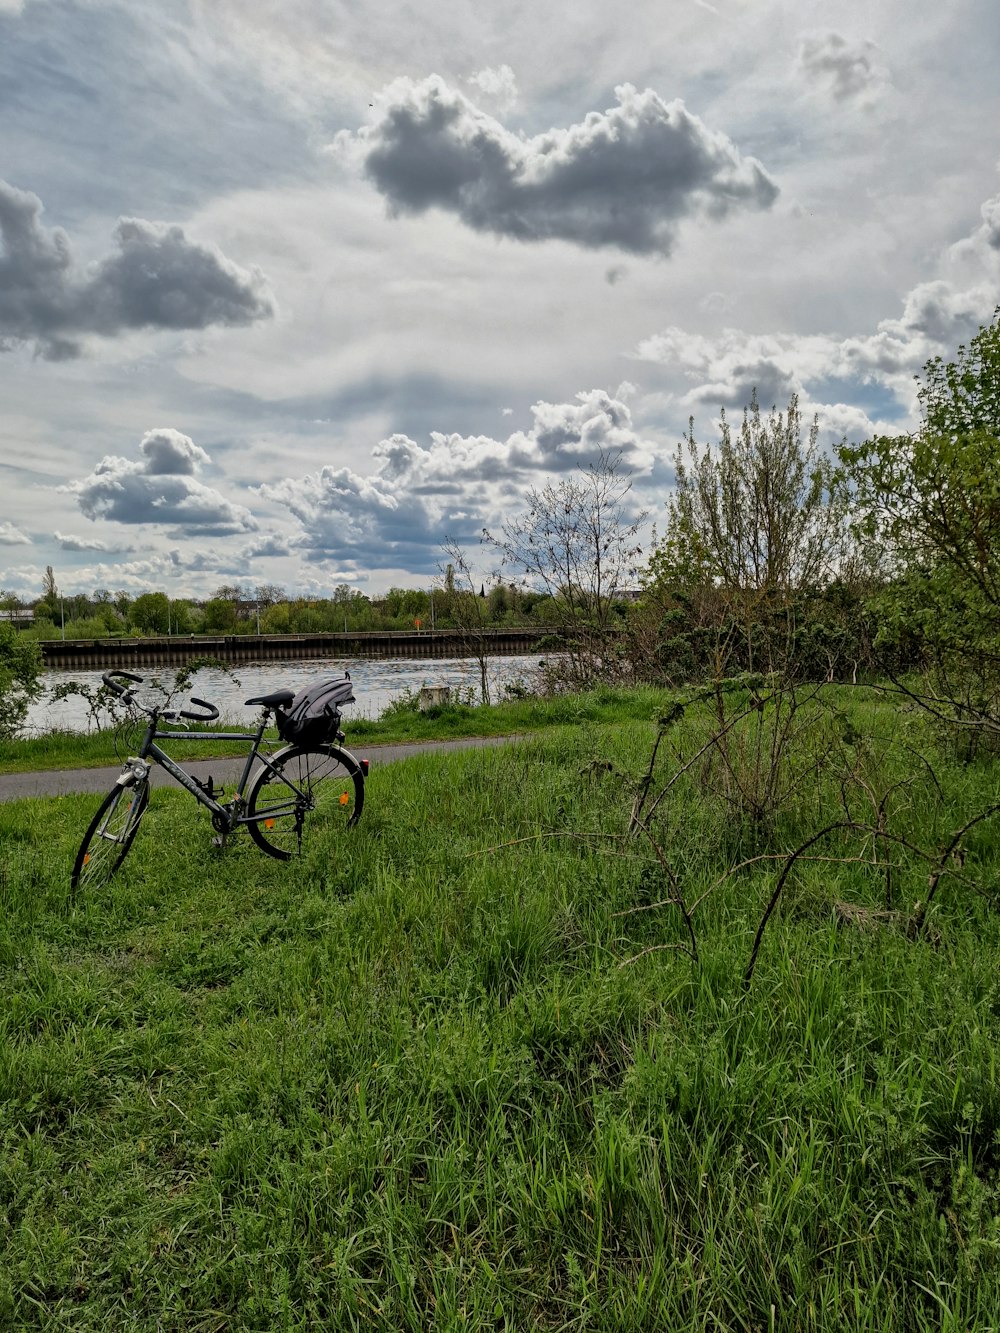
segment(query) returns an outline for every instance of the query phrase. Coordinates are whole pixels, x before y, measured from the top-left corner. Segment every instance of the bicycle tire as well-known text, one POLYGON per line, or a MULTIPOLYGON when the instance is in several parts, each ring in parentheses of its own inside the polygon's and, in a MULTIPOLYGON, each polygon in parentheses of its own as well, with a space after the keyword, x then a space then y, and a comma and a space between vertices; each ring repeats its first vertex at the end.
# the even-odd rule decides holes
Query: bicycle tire
POLYGON ((360 817, 364 802, 364 772, 353 756, 332 744, 308 749, 294 746, 279 752, 271 761, 271 767, 260 768, 252 781, 247 797, 248 828, 252 838, 265 853, 279 860, 288 860, 301 852, 303 829, 307 815, 311 824, 318 820, 328 826, 352 827, 360 817))
POLYGON ((77 855, 72 874, 71 887, 74 891, 81 886, 91 888, 104 886, 116 872, 130 849, 149 800, 149 783, 145 780, 130 786, 116 786, 106 796, 87 829, 77 855))

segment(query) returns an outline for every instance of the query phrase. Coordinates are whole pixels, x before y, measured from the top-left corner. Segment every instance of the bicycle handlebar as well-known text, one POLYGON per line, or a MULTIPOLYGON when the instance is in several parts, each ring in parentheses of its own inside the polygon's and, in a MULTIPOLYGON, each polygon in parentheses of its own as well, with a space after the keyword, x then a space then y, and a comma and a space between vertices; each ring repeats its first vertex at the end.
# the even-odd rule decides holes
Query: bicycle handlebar
MULTIPOLYGON (((111 670, 101 674, 104 685, 127 704, 135 702, 134 692, 117 683, 122 680, 140 684, 144 683, 144 678, 122 670, 111 670)), ((165 712, 161 714, 164 718, 175 716, 188 720, 199 722, 208 722, 216 720, 220 715, 219 709, 214 705, 192 696, 191 703, 206 711, 199 713, 181 709, 177 714, 165 712)), ((161 710, 140 706, 149 715, 159 714, 161 710)))
POLYGON ((130 699, 133 692, 121 686, 117 682, 118 678, 141 684, 144 678, 122 670, 111 670, 102 674, 102 683, 118 697, 130 699))
POLYGON ((192 696, 191 703, 207 710, 204 714, 200 714, 180 709, 179 718, 202 722, 215 721, 220 715, 219 709, 214 705, 205 701, 192 696))

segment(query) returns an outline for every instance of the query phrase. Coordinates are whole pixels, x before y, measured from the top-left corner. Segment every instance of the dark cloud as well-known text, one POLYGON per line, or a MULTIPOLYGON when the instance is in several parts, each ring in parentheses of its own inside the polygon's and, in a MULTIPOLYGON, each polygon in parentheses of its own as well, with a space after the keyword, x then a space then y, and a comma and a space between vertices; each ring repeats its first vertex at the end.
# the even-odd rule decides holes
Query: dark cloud
POLYGON ((640 92, 628 84, 615 89, 619 104, 605 112, 592 112, 581 123, 528 138, 516 136, 435 75, 417 83, 404 78, 393 83, 377 102, 377 120, 357 136, 364 170, 396 213, 420 213, 436 206, 456 214, 471 228, 527 242, 558 238, 592 248, 610 246, 638 254, 670 254, 679 220, 691 216, 722 218, 741 208, 769 208, 779 189, 755 158, 743 157, 732 142, 687 111, 679 99, 667 104, 651 90, 640 92))
POLYGON ((116 456, 106 456, 88 477, 70 484, 66 489, 76 495, 80 511, 91 520, 105 519, 128 524, 172 525, 178 537, 232 534, 257 530, 258 525, 252 514, 196 479, 192 474, 210 456, 186 436, 167 427, 146 433, 140 444, 141 461, 133 462, 116 456))
POLYGON ((243 548, 240 554, 242 558, 247 560, 259 558, 277 558, 291 555, 291 548, 285 539, 272 534, 256 539, 243 548))
POLYGON ((262 496, 287 508, 301 529, 292 544, 307 560, 353 562, 364 569, 407 568, 425 573, 435 571, 443 541, 452 536, 464 544, 477 543, 482 529, 519 497, 525 485, 540 474, 571 470, 609 452, 620 453, 627 464, 647 467, 651 454, 633 427, 628 406, 600 389, 580 393, 572 403, 536 403, 532 408, 533 428, 513 433, 506 440, 433 432, 426 447, 398 432, 373 447, 374 472, 363 476, 348 468, 323 467, 318 473, 259 487, 262 496))
POLYGON ((80 354, 78 337, 88 334, 110 336, 138 328, 199 329, 214 325, 245 325, 273 314, 273 304, 260 271, 239 269, 214 246, 191 242, 180 227, 134 219, 121 219, 114 233, 116 251, 85 269, 76 264, 68 237, 61 228, 48 229, 41 223, 42 203, 36 195, 0 182, 0 350, 33 341, 48 359, 62 359, 80 354))
POLYGON ((820 81, 837 101, 846 101, 880 92, 886 82, 886 72, 873 58, 876 49, 871 42, 851 43, 835 31, 805 38, 799 48, 799 62, 801 70, 808 78, 820 81))
POLYGON ((772 406, 784 407, 793 395, 801 392, 801 385, 797 375, 779 360, 761 357, 750 360, 736 360, 727 367, 727 378, 702 385, 688 395, 688 401, 710 407, 741 408, 749 403, 754 392, 763 410, 772 406))

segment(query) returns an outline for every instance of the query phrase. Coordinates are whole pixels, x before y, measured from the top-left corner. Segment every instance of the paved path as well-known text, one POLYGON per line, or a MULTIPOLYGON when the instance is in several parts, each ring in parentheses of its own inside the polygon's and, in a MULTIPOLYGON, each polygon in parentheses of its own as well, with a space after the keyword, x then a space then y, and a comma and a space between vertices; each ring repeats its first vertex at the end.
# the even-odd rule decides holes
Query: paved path
MULTIPOLYGON (((121 771, 121 764, 110 767, 58 770, 0 775, 0 802, 30 797, 53 796, 77 793, 105 793, 112 787, 121 771)), ((423 752, 458 750, 495 745, 523 739, 519 736, 465 738, 396 745, 382 744, 354 745, 351 752, 360 758, 368 758, 373 766, 394 762, 423 752)), ((240 776, 245 756, 191 761, 183 760, 182 766, 203 781, 211 774, 216 784, 230 787, 240 776)), ((150 776, 151 786, 177 785, 165 771, 154 764, 150 776)))

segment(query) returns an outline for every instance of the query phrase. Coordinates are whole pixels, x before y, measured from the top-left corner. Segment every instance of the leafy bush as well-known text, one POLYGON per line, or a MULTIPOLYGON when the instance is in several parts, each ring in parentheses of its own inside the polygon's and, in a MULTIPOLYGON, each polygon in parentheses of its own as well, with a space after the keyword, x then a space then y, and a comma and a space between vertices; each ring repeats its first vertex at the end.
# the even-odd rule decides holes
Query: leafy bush
POLYGON ((938 358, 927 362, 919 395, 923 421, 913 436, 874 438, 857 447, 839 450, 844 472, 853 490, 852 506, 858 538, 879 552, 889 578, 875 605, 883 640, 894 645, 916 642, 929 669, 923 699, 938 716, 1000 737, 1000 458, 1000 308, 992 321, 947 363, 938 358))
POLYGON ((8 624, 0 622, 0 739, 5 740, 15 736, 23 725, 29 705, 41 692, 42 657, 37 642, 22 637, 8 624))

